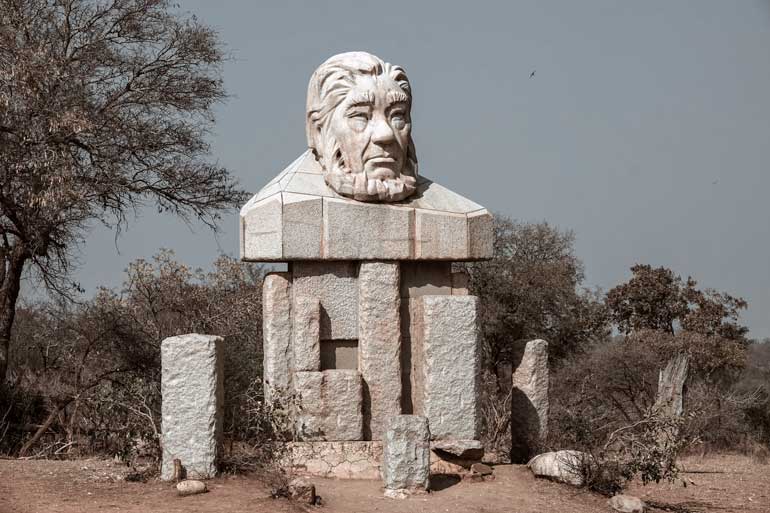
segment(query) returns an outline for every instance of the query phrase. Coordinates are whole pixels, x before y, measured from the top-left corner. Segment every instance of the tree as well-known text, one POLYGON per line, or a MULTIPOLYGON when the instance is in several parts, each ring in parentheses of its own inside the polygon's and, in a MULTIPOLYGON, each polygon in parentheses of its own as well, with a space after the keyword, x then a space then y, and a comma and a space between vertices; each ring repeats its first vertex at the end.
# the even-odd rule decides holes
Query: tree
POLYGON ((120 231, 131 212, 153 203, 160 212, 171 212, 187 220, 196 218, 214 229, 219 211, 238 205, 245 197, 227 170, 209 162, 206 137, 213 122, 212 107, 225 98, 220 69, 224 56, 217 34, 193 17, 176 14, 167 0, 0 0, 0 261, 0 379, 6 374, 10 337, 24 269, 34 269, 49 289, 65 292, 74 250, 95 220, 120 231))
POLYGON ((689 276, 686 281, 665 267, 653 268, 648 265, 637 264, 631 268, 633 275, 629 281, 613 288, 606 294, 606 301, 611 318, 621 332, 628 334, 636 330, 661 330, 673 335, 679 329, 705 335, 719 336, 733 340, 744 340, 748 329, 738 324, 740 312, 748 306, 745 300, 709 289, 703 290, 697 289, 697 282, 689 276))
POLYGON ((602 302, 593 294, 579 289, 583 279, 582 264, 573 252, 574 236, 571 231, 562 232, 546 223, 531 224, 516 222, 504 216, 495 215, 494 258, 488 262, 469 265, 472 292, 481 299, 481 324, 490 365, 511 359, 516 343, 540 337, 549 341, 549 354, 557 360, 585 345, 590 341, 607 335, 607 321, 602 302))

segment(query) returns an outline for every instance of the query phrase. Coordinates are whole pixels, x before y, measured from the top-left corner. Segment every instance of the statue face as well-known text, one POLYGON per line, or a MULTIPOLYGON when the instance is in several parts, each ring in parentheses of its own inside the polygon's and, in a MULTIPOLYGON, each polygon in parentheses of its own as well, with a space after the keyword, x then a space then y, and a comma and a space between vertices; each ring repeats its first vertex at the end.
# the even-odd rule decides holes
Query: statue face
POLYGON ((382 180, 399 178, 406 162, 411 126, 409 99, 394 80, 387 76, 358 75, 343 101, 335 110, 330 121, 330 128, 333 137, 337 140, 343 161, 352 174, 363 172, 368 178, 382 180))
POLYGON ((313 151, 323 170, 326 184, 341 195, 362 201, 400 201, 416 191, 417 161, 411 134, 411 89, 404 70, 365 52, 350 52, 331 57, 316 70, 311 78, 308 88, 306 130, 309 148, 313 151))

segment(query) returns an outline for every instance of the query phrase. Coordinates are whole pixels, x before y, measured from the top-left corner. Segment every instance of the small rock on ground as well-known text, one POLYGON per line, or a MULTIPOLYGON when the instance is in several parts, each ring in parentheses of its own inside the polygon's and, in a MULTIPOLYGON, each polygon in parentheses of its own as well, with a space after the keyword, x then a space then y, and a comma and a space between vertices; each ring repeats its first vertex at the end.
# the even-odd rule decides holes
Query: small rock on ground
POLYGON ((196 480, 186 480, 178 483, 176 486, 177 491, 180 496, 185 496, 197 494, 206 492, 207 488, 206 484, 202 481, 196 480))
POLYGON ((634 496, 628 495, 620 494, 614 496, 608 500, 608 505, 620 513, 643 513, 645 509, 645 503, 640 499, 634 496))
POLYGON ((289 494, 292 499, 303 503, 312 505, 316 504, 316 490, 314 485, 304 478, 295 478, 288 485, 289 494))
POLYGON ((483 476, 492 475, 493 471, 492 467, 482 463, 475 463, 471 465, 471 472, 479 475, 483 476))

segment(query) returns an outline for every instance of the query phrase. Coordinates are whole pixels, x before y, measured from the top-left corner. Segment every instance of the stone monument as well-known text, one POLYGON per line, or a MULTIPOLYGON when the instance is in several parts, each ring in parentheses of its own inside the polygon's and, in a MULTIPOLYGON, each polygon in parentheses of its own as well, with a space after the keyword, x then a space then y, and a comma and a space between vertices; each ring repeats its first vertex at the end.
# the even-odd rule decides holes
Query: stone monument
POLYGON ((331 57, 313 73, 308 88, 306 118, 308 149, 261 190, 240 211, 240 255, 244 261, 288 263, 288 271, 271 273, 264 280, 264 377, 267 399, 295 404, 294 419, 299 439, 315 443, 370 443, 382 440, 389 417, 404 414, 427 417, 431 438, 438 441, 470 441, 478 439, 480 357, 477 298, 468 295, 466 274, 452 271, 452 262, 491 259, 493 240, 492 216, 485 208, 419 175, 411 121, 412 90, 404 69, 365 52, 350 52, 331 57))

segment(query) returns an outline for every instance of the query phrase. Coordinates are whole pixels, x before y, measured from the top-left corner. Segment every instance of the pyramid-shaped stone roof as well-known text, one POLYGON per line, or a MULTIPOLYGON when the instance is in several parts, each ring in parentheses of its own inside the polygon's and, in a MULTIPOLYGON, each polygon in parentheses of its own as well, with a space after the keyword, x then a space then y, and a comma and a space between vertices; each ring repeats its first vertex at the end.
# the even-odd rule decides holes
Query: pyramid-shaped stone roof
POLYGON ((493 238, 492 217, 485 208, 424 177, 418 177, 416 192, 404 201, 392 203, 374 203, 362 202, 339 195, 325 183, 320 165, 308 149, 244 205, 240 213, 240 258, 249 261, 338 260, 439 260, 462 261, 491 259, 493 238))

